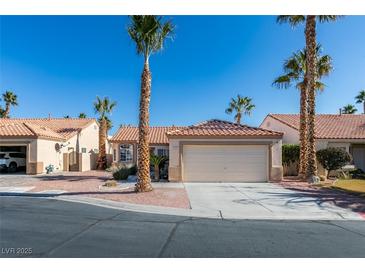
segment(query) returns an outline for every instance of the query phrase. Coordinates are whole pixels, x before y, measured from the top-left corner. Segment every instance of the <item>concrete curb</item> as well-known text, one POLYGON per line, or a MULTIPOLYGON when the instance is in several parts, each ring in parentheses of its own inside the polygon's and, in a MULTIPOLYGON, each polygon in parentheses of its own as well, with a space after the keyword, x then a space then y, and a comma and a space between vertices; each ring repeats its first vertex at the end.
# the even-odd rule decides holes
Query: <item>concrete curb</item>
POLYGON ((96 198, 90 197, 53 197, 53 199, 70 202, 75 202, 114 209, 138 212, 156 214, 170 215, 191 217, 206 218, 211 218, 222 219, 221 215, 218 211, 210 210, 212 211, 204 210, 198 210, 178 208, 166 207, 149 205, 135 204, 128 203, 124 202, 119 202, 96 198))
POLYGON ((48 198, 69 202, 73 202, 86 204, 108 208, 119 210, 154 214, 169 215, 200 218, 239 220, 306 220, 310 221, 323 220, 360 220, 364 221, 364 218, 359 214, 355 214, 352 216, 333 215, 333 217, 323 216, 319 214, 315 216, 311 215, 308 216, 304 215, 291 216, 285 215, 263 216, 251 215, 239 216, 235 215, 225 214, 220 211, 213 210, 193 209, 187 209, 166 207, 149 205, 133 204, 129 203, 112 201, 108 200, 90 197, 58 197, 48 198))

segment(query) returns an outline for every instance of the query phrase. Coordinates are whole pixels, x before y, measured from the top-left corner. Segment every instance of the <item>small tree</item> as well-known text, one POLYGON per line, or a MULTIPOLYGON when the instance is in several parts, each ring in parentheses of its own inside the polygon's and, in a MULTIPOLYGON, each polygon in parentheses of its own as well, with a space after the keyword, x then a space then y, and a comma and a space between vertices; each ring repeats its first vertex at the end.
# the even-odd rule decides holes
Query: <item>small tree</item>
POLYGON ((150 157, 150 162, 151 164, 154 168, 154 176, 155 180, 159 180, 160 178, 160 167, 167 159, 167 158, 163 156, 159 156, 154 154, 151 154, 150 157))
POLYGON ((346 165, 347 163, 351 161, 351 157, 350 156, 347 152, 340 148, 328 148, 317 151, 317 158, 319 162, 328 172, 328 176, 330 172, 331 171, 339 169, 346 165))

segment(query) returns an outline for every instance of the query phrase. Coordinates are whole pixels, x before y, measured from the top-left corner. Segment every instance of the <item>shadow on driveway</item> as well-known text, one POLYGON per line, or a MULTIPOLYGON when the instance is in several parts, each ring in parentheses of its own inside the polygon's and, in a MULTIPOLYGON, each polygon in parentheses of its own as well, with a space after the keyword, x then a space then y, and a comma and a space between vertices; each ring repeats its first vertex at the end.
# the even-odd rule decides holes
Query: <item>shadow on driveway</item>
POLYGON ((315 202, 320 208, 325 203, 331 203, 339 207, 343 208, 350 209, 355 212, 360 213, 365 213, 365 199, 356 194, 348 193, 339 190, 331 189, 301 189, 286 187, 285 189, 293 191, 294 192, 284 192, 280 193, 276 192, 260 192, 264 194, 275 196, 280 198, 289 199, 286 203, 287 205, 291 204, 310 203, 315 202))

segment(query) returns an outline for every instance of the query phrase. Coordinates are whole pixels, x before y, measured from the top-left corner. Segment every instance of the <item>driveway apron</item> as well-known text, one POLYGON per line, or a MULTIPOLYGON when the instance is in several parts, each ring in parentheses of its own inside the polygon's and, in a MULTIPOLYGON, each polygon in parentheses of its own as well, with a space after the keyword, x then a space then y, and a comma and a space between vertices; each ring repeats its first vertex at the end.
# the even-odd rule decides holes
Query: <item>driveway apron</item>
POLYGON ((196 182, 192 183, 184 183, 189 197, 192 209, 218 213, 223 218, 256 219, 355 219, 363 219, 359 214, 348 209, 338 207, 329 202, 310 197, 299 191, 290 190, 271 183, 200 183, 196 182))

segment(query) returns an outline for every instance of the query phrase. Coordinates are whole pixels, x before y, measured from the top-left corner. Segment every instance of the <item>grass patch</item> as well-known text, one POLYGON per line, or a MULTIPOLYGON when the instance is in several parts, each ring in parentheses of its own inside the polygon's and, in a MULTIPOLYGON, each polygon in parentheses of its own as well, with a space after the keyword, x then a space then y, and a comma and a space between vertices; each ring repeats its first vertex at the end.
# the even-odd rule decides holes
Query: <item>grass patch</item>
POLYGON ((343 180, 339 180, 332 185, 333 188, 335 188, 351 192, 365 195, 365 180, 357 179, 341 179, 343 180))

